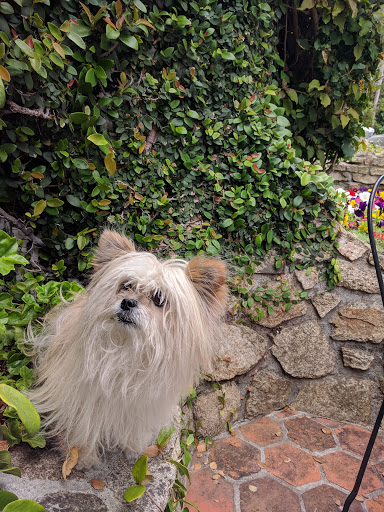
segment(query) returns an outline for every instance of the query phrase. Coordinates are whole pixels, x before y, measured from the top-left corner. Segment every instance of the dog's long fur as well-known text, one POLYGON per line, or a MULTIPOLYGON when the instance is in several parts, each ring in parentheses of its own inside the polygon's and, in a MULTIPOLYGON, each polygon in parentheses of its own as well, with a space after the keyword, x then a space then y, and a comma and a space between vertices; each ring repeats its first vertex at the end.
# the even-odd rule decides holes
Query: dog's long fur
POLYGON ((41 333, 31 340, 36 360, 37 381, 29 396, 42 416, 45 429, 52 435, 58 433, 65 447, 79 446, 81 463, 86 467, 95 464, 104 450, 119 447, 129 453, 139 454, 169 420, 173 406, 177 404, 180 396, 188 393, 201 366, 206 370, 212 357, 213 341, 218 331, 219 321, 227 294, 225 265, 220 261, 195 258, 188 263, 177 259, 160 262, 153 254, 135 251, 129 239, 111 231, 105 231, 101 236, 95 259, 95 271, 85 292, 72 303, 59 306, 48 317, 41 333), (161 302, 165 298, 164 304, 155 305, 154 299, 161 302), (126 306, 137 303, 136 307, 126 306))

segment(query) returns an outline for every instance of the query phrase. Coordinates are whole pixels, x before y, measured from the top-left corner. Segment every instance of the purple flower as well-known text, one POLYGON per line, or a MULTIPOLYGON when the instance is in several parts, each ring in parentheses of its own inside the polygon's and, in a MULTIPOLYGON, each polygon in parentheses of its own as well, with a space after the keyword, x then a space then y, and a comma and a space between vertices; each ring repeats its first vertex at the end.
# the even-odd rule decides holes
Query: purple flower
POLYGON ((383 219, 379 221, 377 225, 379 227, 384 227, 384 219, 383 219))
POLYGON ((363 192, 368 191, 368 188, 362 187, 360 188, 360 192, 363 192))
POLYGON ((359 207, 363 212, 365 211, 367 206, 367 202, 365 202, 361 201, 359 205, 359 207))
POLYGON ((362 210, 358 209, 356 210, 355 211, 355 215, 358 217, 364 217, 364 212, 362 210))

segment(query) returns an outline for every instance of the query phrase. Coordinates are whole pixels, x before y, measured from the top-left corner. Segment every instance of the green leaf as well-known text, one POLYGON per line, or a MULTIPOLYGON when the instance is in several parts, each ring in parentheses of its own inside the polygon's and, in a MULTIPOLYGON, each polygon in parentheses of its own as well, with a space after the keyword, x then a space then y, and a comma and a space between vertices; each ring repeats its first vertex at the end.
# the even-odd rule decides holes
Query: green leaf
POLYGON ((129 47, 135 50, 138 50, 138 42, 136 38, 128 33, 125 32, 120 34, 119 40, 129 47))
POLYGON ((320 90, 324 89, 324 86, 320 86, 320 84, 319 80, 315 79, 311 81, 308 86, 308 92, 310 92, 315 89, 320 90))
POLYGON ((171 57, 171 55, 172 55, 174 51, 174 47, 169 47, 167 48, 163 51, 161 52, 164 57, 167 58, 171 57))
POLYGON ((293 89, 289 89, 287 92, 288 95, 290 99, 296 103, 298 103, 298 97, 297 92, 293 89))
POLYGON ((40 200, 35 206, 33 215, 36 216, 40 216, 46 208, 47 204, 45 200, 40 200))
POLYGON ((188 468, 179 462, 175 460, 171 459, 168 459, 168 461, 176 466, 181 474, 187 476, 187 477, 190 483, 190 480, 191 482, 189 473, 188 468))
POLYGON ((6 403, 16 409, 18 415, 26 430, 31 437, 37 434, 40 428, 40 417, 32 403, 21 393, 17 390, 5 384, 0 384, 0 398, 6 403))
POLYGON ((350 120, 350 117, 348 115, 342 114, 340 116, 341 123, 343 128, 345 128, 348 124, 350 120))
POLYGON ((176 430, 177 429, 173 426, 164 426, 160 431, 157 438, 156 443, 159 446, 164 446, 168 441, 172 435, 176 430))
POLYGON ((123 497, 124 497, 125 501, 130 502, 131 502, 139 498, 144 494, 145 490, 145 486, 141 485, 133 485, 129 487, 128 487, 123 497))
POLYGON ((300 179, 301 185, 304 186, 308 185, 311 181, 311 177, 307 172, 303 173, 300 179))
POLYGON ((8 2, 3 2, 3 0, 0 4, 0 13, 8 15, 14 13, 14 9, 13 8, 8 2))
POLYGON ((331 104, 331 100, 328 94, 324 93, 320 93, 320 99, 321 103, 325 108, 331 104))
POLYGON ((135 5, 138 9, 139 10, 145 13, 147 12, 147 8, 146 7, 141 1, 142 0, 134 0, 134 3, 135 5))
POLYGON ((282 207, 282 208, 286 208, 287 204, 286 200, 282 197, 280 199, 280 203, 282 207))
POLYGON ((74 112, 69 115, 69 120, 75 124, 81 124, 89 120, 90 116, 86 114, 83 112, 74 112))
POLYGON ((67 33, 67 37, 75 43, 76 45, 85 50, 86 48, 86 44, 80 36, 72 32, 72 28, 71 26, 71 31, 67 33))
POLYGON ((53 207, 53 208, 62 206, 64 203, 63 201, 57 198, 52 198, 54 199, 47 200, 47 206, 49 207, 53 207))
MULTIPOLYGON (((18 498, 16 495, 10 492, 2 490, 0 490, 0 510, 3 510, 6 505, 12 502, 17 500, 18 498)), ((1 468, 0 470, 1 472, 1 468)))
POLYGON ((29 57, 30 57, 34 58, 36 54, 35 53, 25 42, 20 39, 16 39, 15 42, 17 44, 24 54, 25 54, 29 57))
POLYGON ((45 509, 39 504, 31 500, 25 499, 14 501, 8 504, 3 510, 3 512, 45 512, 45 509))
POLYGON ((364 48, 364 47, 357 44, 354 48, 354 53, 355 59, 356 61, 360 59, 362 55, 364 48))
POLYGON ((102 134, 93 134, 87 137, 87 139, 93 143, 98 146, 102 146, 109 145, 109 143, 104 137, 102 134))
POLYGON ((11 237, 5 232, 0 230, 0 274, 4 276, 14 269, 14 264, 20 264, 24 265, 28 264, 28 260, 27 260, 22 256, 18 254, 18 245, 15 237, 11 237))
POLYGON ((221 225, 224 228, 226 228, 234 224, 234 223, 233 219, 228 218, 226 219, 225 219, 221 225))
POLYGON ((315 4, 315 0, 303 0, 302 4, 301 5, 298 9, 298 10, 302 10, 311 9, 313 8, 315 4))
POLYGON ((136 483, 140 484, 145 478, 147 471, 148 456, 141 456, 136 462, 132 470, 132 476, 136 483))
POLYGON ((55 39, 60 40, 62 39, 61 31, 60 30, 57 26, 52 23, 48 22, 47 25, 50 32, 55 39))
POLYGON ((80 199, 73 195, 67 195, 66 198, 67 200, 72 206, 79 207, 81 206, 81 202, 80 199))

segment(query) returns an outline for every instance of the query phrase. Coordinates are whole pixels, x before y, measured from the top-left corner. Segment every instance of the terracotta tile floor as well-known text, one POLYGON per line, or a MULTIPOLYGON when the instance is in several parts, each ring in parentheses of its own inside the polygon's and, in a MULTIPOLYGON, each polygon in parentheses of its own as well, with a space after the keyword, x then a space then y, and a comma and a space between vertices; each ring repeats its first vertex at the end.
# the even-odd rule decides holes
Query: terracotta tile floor
MULTIPOLYGON (((201 512, 336 512, 341 510, 348 493, 352 489, 370 433, 366 428, 352 424, 347 424, 327 419, 312 417, 305 413, 288 409, 273 413, 264 418, 247 422, 233 428, 233 434, 220 435, 208 451, 195 452, 190 465, 191 483, 188 487, 187 500, 195 504, 201 512)), ((357 498, 350 508, 350 512, 384 512, 384 432, 380 431, 357 498)))

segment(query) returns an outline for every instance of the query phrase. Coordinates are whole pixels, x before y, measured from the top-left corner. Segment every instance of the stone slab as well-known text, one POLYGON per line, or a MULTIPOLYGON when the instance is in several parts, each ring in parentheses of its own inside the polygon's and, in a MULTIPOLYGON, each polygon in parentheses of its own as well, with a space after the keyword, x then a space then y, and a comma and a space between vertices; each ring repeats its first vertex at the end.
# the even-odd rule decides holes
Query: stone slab
POLYGON ((339 304, 341 300, 335 293, 329 292, 325 292, 325 293, 311 298, 312 303, 321 319, 323 318, 339 304))
POLYGON ((287 405, 291 389, 291 381, 284 377, 277 375, 271 371, 267 371, 263 370, 256 374, 249 389, 249 392, 246 403, 246 418, 255 418, 261 415, 268 414, 276 410, 284 408, 287 405))
POLYGON ((219 381, 232 379, 234 376, 244 374, 254 367, 263 356, 268 348, 268 341, 254 330, 248 328, 250 327, 225 324, 222 329, 222 338, 218 347, 216 359, 210 374, 213 380, 219 381))
MULTIPOLYGON (((132 512, 153 512, 154 506, 148 495, 144 495, 139 499, 129 504, 122 498, 127 488, 134 483, 131 472, 135 461, 129 460, 120 451, 108 452, 101 463, 89 469, 80 469, 74 468, 65 482, 62 478, 61 471, 63 460, 63 455, 52 449, 33 449, 26 445, 20 445, 10 449, 13 464, 21 469, 22 478, 2 473, 1 480, 1 489, 15 493, 20 499, 31 499, 43 505, 47 512, 111 512, 123 512, 128 510, 132 512), (102 490, 95 490, 90 482, 95 478, 106 484, 102 490)), ((148 459, 148 469, 153 476, 147 487, 155 501, 164 509, 169 498, 170 492, 176 477, 176 467, 159 456, 148 459)), ((177 459, 180 455, 179 437, 180 433, 180 410, 176 419, 177 430, 173 435, 166 448, 165 458, 173 458, 177 459)))
POLYGON ((356 236, 349 232, 343 231, 341 235, 338 237, 337 242, 339 243, 338 252, 348 259, 350 261, 354 261, 360 258, 367 253, 369 247, 356 236))
POLYGON ((304 290, 308 290, 314 288, 319 281, 319 275, 316 269, 311 269, 311 273, 307 274, 308 270, 296 270, 295 273, 297 278, 301 285, 304 290))
POLYGON ((331 418, 343 421, 347 421, 367 425, 371 424, 371 405, 373 390, 373 382, 367 379, 360 379, 344 377, 335 378, 329 377, 318 381, 314 381, 301 388, 293 404, 296 409, 317 415, 331 418))
POLYGON ((370 307, 366 303, 350 303, 339 309, 329 322, 335 327, 331 334, 331 338, 338 341, 349 341, 366 342, 381 343, 384 338, 384 312, 382 308, 376 307, 370 307))
POLYGON ((366 264, 366 268, 362 269, 355 264, 341 260, 339 262, 339 266, 342 278, 341 282, 338 283, 338 286, 346 288, 350 290, 359 291, 371 294, 376 294, 380 293, 375 271, 366 264))
POLYGON ((344 366, 349 367, 360 370, 366 370, 370 367, 372 362, 374 359, 374 355, 370 352, 364 351, 366 350, 356 348, 342 347, 341 351, 342 351, 343 360, 344 366))
POLYGON ((221 390, 213 391, 207 394, 202 394, 197 397, 194 406, 194 417, 199 423, 199 430, 202 435, 213 437, 223 432, 227 431, 227 422, 231 423, 236 421, 241 404, 240 391, 237 385, 233 382, 223 384, 221 390), (225 401, 224 408, 217 398, 223 395, 225 393, 225 401))
POLYGON ((309 321, 293 327, 288 327, 281 329, 280 333, 276 334, 272 337, 274 344, 272 348, 272 353, 278 360, 282 366, 285 372, 294 377, 301 378, 318 378, 332 373, 336 367, 336 359, 335 354, 330 345, 328 340, 322 331, 318 323, 313 321, 309 321))

